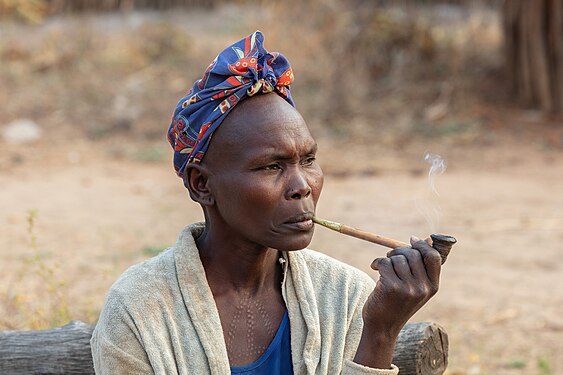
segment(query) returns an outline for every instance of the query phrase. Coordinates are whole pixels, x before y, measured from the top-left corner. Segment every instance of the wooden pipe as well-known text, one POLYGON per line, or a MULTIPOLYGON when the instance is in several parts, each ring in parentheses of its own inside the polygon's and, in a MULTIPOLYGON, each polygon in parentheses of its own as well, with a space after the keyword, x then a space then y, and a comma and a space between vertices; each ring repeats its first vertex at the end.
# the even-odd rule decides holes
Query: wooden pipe
MULTIPOLYGON (((320 225, 338 232, 347 235, 370 242, 387 247, 392 249, 400 247, 410 247, 410 244, 376 234, 364 231, 336 222, 315 217, 312 218, 314 222, 320 225)), ((432 234, 431 237, 433 242, 432 245, 440 254, 442 258, 442 265, 446 260, 448 255, 452 247, 457 241, 454 237, 440 234, 432 234)))

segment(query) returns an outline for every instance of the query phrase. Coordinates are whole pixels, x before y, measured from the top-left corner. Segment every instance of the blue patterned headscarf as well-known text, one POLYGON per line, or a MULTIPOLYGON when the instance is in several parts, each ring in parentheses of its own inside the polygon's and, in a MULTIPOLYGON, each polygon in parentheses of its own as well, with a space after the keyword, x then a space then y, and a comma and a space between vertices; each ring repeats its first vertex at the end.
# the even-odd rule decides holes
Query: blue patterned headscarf
POLYGON ((220 125, 229 113, 244 97, 264 93, 276 92, 294 106, 290 93, 290 85, 295 77, 288 61, 283 55, 276 52, 269 52, 263 47, 264 37, 259 30, 252 34, 228 47, 217 56, 206 70, 202 78, 195 82, 193 86, 184 97, 180 100, 175 109, 173 119, 168 131, 168 139, 174 150, 174 167, 179 177, 184 177, 184 169, 188 163, 201 161, 207 151, 212 134, 220 125))

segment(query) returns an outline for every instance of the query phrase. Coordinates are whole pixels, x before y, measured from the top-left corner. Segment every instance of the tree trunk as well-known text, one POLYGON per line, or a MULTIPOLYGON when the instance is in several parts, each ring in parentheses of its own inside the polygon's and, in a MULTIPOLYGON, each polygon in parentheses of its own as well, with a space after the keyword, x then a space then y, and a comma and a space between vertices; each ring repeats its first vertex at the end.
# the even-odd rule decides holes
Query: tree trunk
POLYGON ((520 102, 525 105, 540 109, 545 112, 558 113, 563 112, 563 0, 505 0, 503 7, 503 16, 506 64, 512 90, 520 102))
MULTIPOLYGON (((12 331, 0 332, 0 374, 7 375, 34 374, 94 374, 93 363, 90 348, 90 339, 94 326, 75 321, 61 327, 49 330, 37 331, 12 331)), ((433 323, 409 323, 403 329, 399 335, 395 349, 393 361, 399 368, 401 375, 442 375, 447 366, 448 350, 448 340, 446 332, 439 326, 433 323)))

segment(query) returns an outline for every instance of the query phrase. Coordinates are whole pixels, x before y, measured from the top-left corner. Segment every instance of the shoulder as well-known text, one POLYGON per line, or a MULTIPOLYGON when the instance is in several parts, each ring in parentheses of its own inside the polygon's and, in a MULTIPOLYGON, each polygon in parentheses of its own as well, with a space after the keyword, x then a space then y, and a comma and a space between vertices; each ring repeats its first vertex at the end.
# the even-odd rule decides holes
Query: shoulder
POLYGON ((167 294, 167 291, 173 288, 175 278, 174 248, 169 248, 158 255, 128 268, 117 280, 110 288, 106 301, 106 306, 115 304, 138 305, 155 299, 156 296, 163 296, 167 294))
POLYGON ((184 267, 198 261, 199 257, 194 240, 194 234, 203 231, 203 223, 196 223, 187 226, 181 231, 176 244, 156 256, 128 268, 111 287, 108 293, 103 310, 124 310, 131 315, 147 316, 147 314, 156 314, 163 309, 183 304, 179 280, 179 272, 183 273, 185 279, 187 273, 193 272, 193 267, 184 267))
POLYGON ((168 280, 170 279, 169 272, 174 269, 173 264, 173 249, 168 249, 162 253, 139 264, 129 267, 110 288, 93 335, 93 340, 102 339, 115 344, 130 340, 132 335, 139 339, 140 332, 147 317, 157 311, 163 304, 161 300, 170 296, 171 285, 168 280))

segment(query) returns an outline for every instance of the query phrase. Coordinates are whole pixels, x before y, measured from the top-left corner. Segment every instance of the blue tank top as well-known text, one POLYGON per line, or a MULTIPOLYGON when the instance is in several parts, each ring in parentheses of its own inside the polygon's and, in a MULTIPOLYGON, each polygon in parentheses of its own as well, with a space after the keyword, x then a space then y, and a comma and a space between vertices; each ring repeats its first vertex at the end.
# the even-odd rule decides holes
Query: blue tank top
POLYGON ((287 309, 281 323, 274 338, 266 350, 257 361, 247 365, 241 366, 231 367, 231 374, 258 375, 284 375, 293 374, 290 339, 290 327, 287 309))

